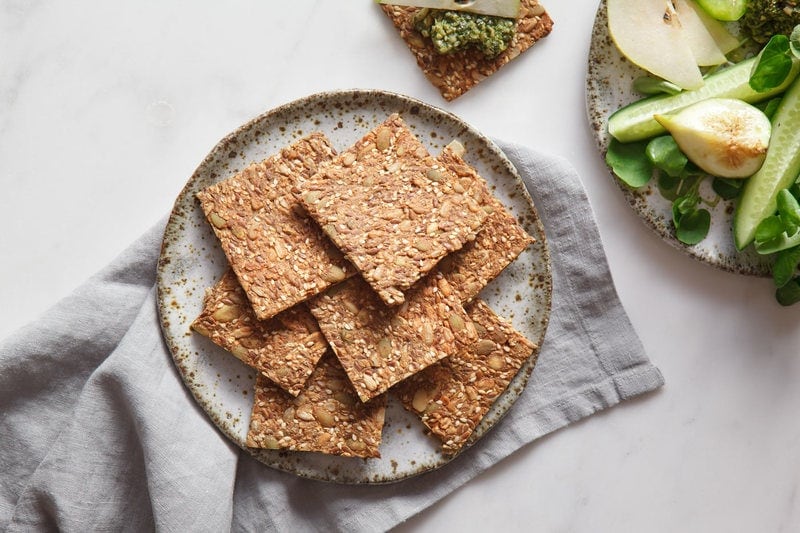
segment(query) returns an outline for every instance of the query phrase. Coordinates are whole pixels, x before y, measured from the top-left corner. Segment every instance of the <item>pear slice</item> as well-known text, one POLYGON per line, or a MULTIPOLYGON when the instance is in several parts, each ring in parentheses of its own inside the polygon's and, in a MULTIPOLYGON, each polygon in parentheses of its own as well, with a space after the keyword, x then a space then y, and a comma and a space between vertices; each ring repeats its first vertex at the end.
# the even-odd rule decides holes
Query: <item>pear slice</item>
POLYGON ((633 63, 657 76, 667 80, 684 89, 699 89, 704 83, 693 53, 685 37, 685 33, 673 4, 671 0, 607 0, 608 25, 610 36, 621 53, 633 63))
POLYGON ((696 64, 700 66, 707 66, 720 65, 726 61, 725 55, 718 45, 714 37, 709 31, 698 13, 702 9, 692 0, 672 0, 682 28, 684 36, 695 58, 696 64))
POLYGON ((724 24, 712 17, 693 0, 688 0, 688 4, 694 11, 705 27, 708 32, 716 42, 717 46, 723 54, 727 54, 740 46, 740 42, 728 29, 724 24))
POLYGON ((520 0, 379 0, 379 3, 403 6, 428 8, 468 12, 507 18, 517 18, 519 14, 520 0))
POLYGON ((757 108, 740 100, 723 98, 710 98, 689 106, 671 114, 655 115, 655 120, 671 133, 678 146, 691 161, 710 175, 728 178, 743 178, 751 176, 760 168, 764 161, 771 133, 771 123, 764 113, 757 108))

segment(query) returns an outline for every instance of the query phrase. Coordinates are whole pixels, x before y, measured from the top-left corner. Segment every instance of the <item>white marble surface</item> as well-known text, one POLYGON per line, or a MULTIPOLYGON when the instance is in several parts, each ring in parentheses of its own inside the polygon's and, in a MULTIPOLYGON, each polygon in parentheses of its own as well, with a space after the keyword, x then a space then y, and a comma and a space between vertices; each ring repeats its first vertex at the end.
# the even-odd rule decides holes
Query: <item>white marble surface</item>
POLYGON ((340 88, 379 88, 405 93, 450 110, 489 135, 520 142, 567 157, 582 175, 592 202, 620 296, 653 361, 660 367, 668 384, 659 392, 599 414, 533 444, 401 527, 400 531, 485 529, 515 531, 796 531, 800 524, 800 326, 800 308, 782 309, 774 302, 769 280, 746 278, 718 271, 688 258, 659 241, 629 209, 596 152, 584 113, 584 75, 596 0, 545 1, 556 23, 554 33, 497 75, 452 104, 444 102, 423 77, 406 49, 371 0, 266 2, 185 2, 142 0, 137 2, 4 0, 0 12, 0 339, 28 322, 102 266, 166 213, 190 174, 217 140, 246 120, 274 106, 314 92, 340 88))

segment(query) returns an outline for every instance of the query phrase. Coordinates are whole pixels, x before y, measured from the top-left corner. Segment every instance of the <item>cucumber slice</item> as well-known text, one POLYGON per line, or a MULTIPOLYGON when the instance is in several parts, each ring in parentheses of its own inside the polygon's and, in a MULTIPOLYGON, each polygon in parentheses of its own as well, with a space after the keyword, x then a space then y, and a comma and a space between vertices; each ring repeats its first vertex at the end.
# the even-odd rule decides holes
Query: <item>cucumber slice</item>
POLYGON ((758 171, 748 179, 735 210, 733 224, 735 244, 739 250, 743 249, 753 241, 758 224, 765 218, 773 214, 777 208, 777 198, 779 191, 791 186, 800 174, 800 83, 796 82, 785 93, 773 118, 772 134, 764 163, 758 171))
POLYGON ((682 92, 675 95, 661 95, 642 99, 618 110, 609 117, 608 126, 609 133, 620 142, 632 142, 663 134, 666 130, 652 117, 657 114, 661 115, 673 112, 692 104, 711 97, 732 98, 743 100, 749 103, 753 103, 765 100, 785 90, 800 72, 800 61, 795 61, 791 72, 786 81, 780 86, 765 92, 756 92, 749 85, 749 77, 757 58, 751 58, 735 65, 710 75, 700 89, 682 92))
POLYGON ((747 7, 747 0, 696 0, 700 7, 715 19, 723 21, 735 21, 742 17, 747 7))

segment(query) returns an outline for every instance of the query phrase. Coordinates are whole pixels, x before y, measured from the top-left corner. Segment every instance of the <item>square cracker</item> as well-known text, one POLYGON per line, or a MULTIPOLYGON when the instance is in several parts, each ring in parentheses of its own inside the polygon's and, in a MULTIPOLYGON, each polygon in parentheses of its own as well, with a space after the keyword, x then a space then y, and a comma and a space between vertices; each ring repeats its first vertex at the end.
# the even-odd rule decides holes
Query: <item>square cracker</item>
POLYGON ((431 156, 398 114, 393 114, 387 120, 329 163, 301 187, 303 205, 387 305, 395 305, 404 302, 403 292, 430 270, 447 254, 461 248, 465 242, 472 240, 487 215, 473 198, 456 191, 453 186, 456 177, 431 156))
POLYGON ((309 302, 309 307, 360 397, 364 402, 382 393, 398 382, 434 363, 457 352, 460 346, 475 339, 475 330, 455 293, 441 275, 433 273, 422 280, 408 292, 406 302, 400 306, 386 306, 360 277, 355 277, 340 284, 309 302))
POLYGON ((395 389, 402 403, 408 410, 417 414, 423 422, 443 443, 443 452, 450 454, 456 453, 467 441, 499 395, 506 389, 523 364, 532 356, 535 346, 507 322, 498 316, 481 300, 477 300, 468 307, 469 316, 475 324, 479 339, 450 357, 405 380, 395 389))
POLYGON ((462 188, 468 191, 481 205, 488 215, 474 241, 465 244, 462 249, 444 258, 439 264, 437 268, 459 294, 462 302, 467 303, 475 298, 484 286, 496 277, 528 247, 535 239, 526 232, 515 218, 497 198, 491 193, 485 180, 451 148, 447 146, 438 157, 441 162, 458 176, 462 188))
POLYGON ((243 290, 230 268, 214 286, 206 290, 202 312, 192 324, 192 329, 209 338, 216 344, 229 351, 244 363, 252 367, 292 395, 299 394, 318 361, 327 348, 327 344, 315 320, 305 305, 301 304, 291 308, 270 319, 262 321, 256 318, 243 290))
POLYGON ((316 172, 320 164, 334 157, 334 152, 324 134, 314 133, 283 149, 277 154, 199 192, 197 196, 210 223, 258 318, 268 319, 355 273, 353 269, 313 222, 306 215, 291 191, 316 172))
POLYGON ((260 375, 257 380, 254 397, 254 403, 246 443, 248 447, 302 451, 311 451, 353 457, 380 457, 379 448, 385 415, 386 395, 365 403, 359 401, 343 370, 334 356, 330 354, 322 358, 311 376, 305 389, 295 398, 291 397, 260 375))
POLYGON ((537 0, 520 0, 520 13, 515 34, 508 48, 497 56, 492 58, 486 58, 479 50, 467 49, 448 54, 438 54, 431 42, 414 29, 414 16, 420 8, 386 5, 381 6, 398 30, 400 35, 416 58, 417 63, 428 79, 441 93, 446 100, 451 101, 463 94, 480 82, 493 74, 504 65, 532 46, 537 41, 551 33, 553 21, 537 0))

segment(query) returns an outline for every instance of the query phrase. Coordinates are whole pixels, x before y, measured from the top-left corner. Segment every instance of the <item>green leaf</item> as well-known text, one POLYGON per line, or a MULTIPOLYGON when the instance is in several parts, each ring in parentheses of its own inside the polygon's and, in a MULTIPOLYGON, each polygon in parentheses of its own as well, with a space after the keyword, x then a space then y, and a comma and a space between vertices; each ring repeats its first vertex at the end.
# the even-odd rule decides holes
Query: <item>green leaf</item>
POLYGON ((756 107, 758 108, 771 120, 780 104, 783 98, 779 96, 757 104, 756 103, 756 107))
POLYGON ((646 154, 651 163, 657 168, 664 171, 668 175, 672 177, 680 177, 688 163, 688 158, 684 155, 671 135, 664 135, 653 139, 646 145, 646 154))
POLYGON ((784 306, 790 306, 800 301, 800 278, 795 278, 785 285, 776 290, 776 299, 778 303, 784 306))
POLYGON ((695 210, 699 202, 699 195, 693 191, 689 191, 688 193, 676 199, 673 204, 673 214, 677 213, 680 215, 685 215, 695 210))
POLYGON ((608 150, 606 154, 606 161, 616 176, 623 182, 629 186, 635 188, 641 187, 647 184, 651 178, 653 173, 653 167, 645 152, 647 143, 645 142, 627 143, 622 143, 612 138, 609 144, 608 150))
POLYGON ((678 189, 681 183, 681 179, 672 177, 660 171, 658 174, 657 184, 662 197, 670 201, 674 201, 679 196, 678 189))
POLYGON ((673 95, 682 91, 682 89, 674 84, 665 80, 648 76, 639 76, 634 80, 633 85, 634 90, 644 95, 649 95, 666 94, 673 95))
POLYGON ((787 284, 795 275, 800 264, 800 246, 778 252, 773 268, 773 277, 776 287, 781 287, 787 284))
POLYGON ((788 235, 794 235, 797 231, 800 224, 800 204, 798 201, 788 189, 779 191, 777 199, 777 206, 780 218, 783 223, 788 235))
POLYGON ((762 255, 770 255, 793 247, 800 246, 800 232, 797 233, 790 237, 784 232, 775 238, 767 241, 755 243, 756 252, 762 255))
POLYGON ((690 172, 691 162, 687 167, 687 171, 682 178, 680 186, 678 190, 680 196, 687 196, 692 193, 696 196, 699 202, 699 196, 697 192, 701 183, 706 176, 705 174, 691 175, 690 172))
POLYGON ((673 223, 676 228, 677 229, 684 214, 679 208, 679 201, 677 198, 672 205, 673 223))
POLYGON ((707 236, 710 226, 711 217, 709 212, 704 208, 699 210, 695 210, 685 214, 681 217, 680 222, 676 228, 676 236, 678 240, 688 245, 693 245, 699 243, 707 236))
POLYGON ((738 197, 742 189, 745 180, 739 179, 731 179, 715 177, 712 182, 712 189, 722 198, 728 200, 734 199, 738 197))
POLYGON ((764 243, 773 240, 782 234, 785 230, 784 225, 780 217, 776 215, 765 218, 765 219, 760 222, 756 229, 755 236, 755 241, 758 243, 764 243))
POLYGON ((691 175, 697 177, 699 180, 705 172, 701 169, 691 161, 689 161, 686 166, 685 171, 687 175, 691 175))
POLYGON ((752 89, 758 92, 764 92, 779 86, 783 83, 791 71, 792 65, 792 60, 789 54, 789 38, 781 34, 772 37, 762 50, 754 67, 749 80, 749 84, 752 89))

